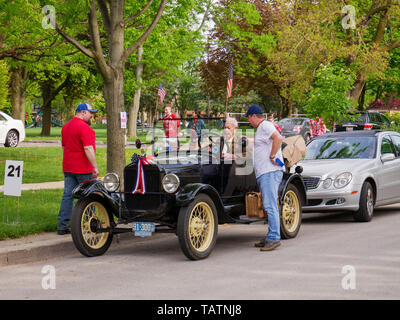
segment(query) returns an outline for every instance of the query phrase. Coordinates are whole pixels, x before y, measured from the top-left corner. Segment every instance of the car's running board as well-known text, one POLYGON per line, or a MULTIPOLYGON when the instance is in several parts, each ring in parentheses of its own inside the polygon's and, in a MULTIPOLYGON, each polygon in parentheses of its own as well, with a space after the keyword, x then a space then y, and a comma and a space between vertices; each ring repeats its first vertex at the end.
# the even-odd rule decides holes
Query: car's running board
POLYGON ((256 222, 265 221, 265 218, 248 217, 247 215, 242 215, 238 218, 240 219, 231 218, 236 222, 234 223, 244 224, 248 224, 256 222))

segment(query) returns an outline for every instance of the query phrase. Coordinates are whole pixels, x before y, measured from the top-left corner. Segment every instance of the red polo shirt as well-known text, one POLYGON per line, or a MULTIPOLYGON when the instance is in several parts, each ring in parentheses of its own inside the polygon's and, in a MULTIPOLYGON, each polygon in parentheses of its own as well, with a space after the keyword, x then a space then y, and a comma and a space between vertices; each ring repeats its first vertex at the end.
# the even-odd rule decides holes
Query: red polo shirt
POLYGON ((85 121, 77 117, 74 118, 64 125, 61 132, 62 136, 62 145, 64 149, 63 158, 63 172, 77 173, 82 174, 88 174, 93 172, 93 167, 87 158, 84 150, 84 146, 93 146, 95 152, 95 132, 85 121))

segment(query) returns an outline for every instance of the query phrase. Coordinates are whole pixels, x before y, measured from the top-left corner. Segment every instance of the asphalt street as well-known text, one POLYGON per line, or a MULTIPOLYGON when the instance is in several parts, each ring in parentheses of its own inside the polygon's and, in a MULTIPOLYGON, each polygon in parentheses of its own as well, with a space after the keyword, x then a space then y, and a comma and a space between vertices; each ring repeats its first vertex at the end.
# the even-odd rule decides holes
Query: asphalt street
POLYGON ((299 235, 294 239, 283 241, 279 248, 271 252, 261 252, 252 244, 264 236, 266 224, 242 225, 224 225, 219 228, 218 239, 215 249, 207 259, 199 261, 189 261, 182 253, 176 236, 172 235, 148 241, 136 242, 124 241, 124 246, 112 247, 101 257, 85 258, 77 252, 71 255, 34 263, 0 267, 0 299, 125 299, 174 300, 230 299, 241 300, 285 299, 400 299, 400 204, 376 210, 373 220, 368 223, 354 223, 350 214, 319 214, 305 215, 299 235))

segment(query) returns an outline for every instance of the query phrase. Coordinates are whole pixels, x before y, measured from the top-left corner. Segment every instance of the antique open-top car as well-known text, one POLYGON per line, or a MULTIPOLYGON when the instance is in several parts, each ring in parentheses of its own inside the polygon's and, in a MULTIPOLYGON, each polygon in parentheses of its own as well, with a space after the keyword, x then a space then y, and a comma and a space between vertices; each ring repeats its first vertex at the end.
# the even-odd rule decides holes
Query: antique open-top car
MULTIPOLYGON (((139 236, 149 236, 154 232, 171 232, 178 236, 181 249, 188 258, 194 260, 205 258, 210 255, 216 243, 219 224, 232 223, 246 224, 259 221, 265 221, 266 217, 249 217, 251 212, 246 212, 246 196, 253 195, 258 189, 252 165, 252 145, 253 129, 246 130, 246 135, 229 141, 224 137, 223 128, 224 119, 203 119, 205 125, 200 135, 196 138, 189 121, 188 130, 180 129, 176 137, 164 136, 165 122, 160 121, 154 126, 151 139, 152 155, 134 154, 131 163, 125 167, 123 175, 123 185, 120 186, 120 178, 114 173, 108 173, 103 181, 95 180, 86 181, 75 188, 73 195, 78 200, 73 210, 71 221, 72 238, 77 249, 85 256, 97 256, 106 252, 110 245, 114 234, 125 232, 133 232, 139 236), (232 150, 229 155, 222 150, 229 142, 232 150), (130 223, 131 227, 120 227, 130 223)), ((300 174, 285 172, 279 190, 279 198, 281 217, 281 238, 294 238, 299 232, 302 214, 302 205, 306 203, 306 194, 304 185, 300 174)), ((191 119, 180 119, 181 127, 191 119)), ((140 140, 136 146, 140 148, 140 140)))

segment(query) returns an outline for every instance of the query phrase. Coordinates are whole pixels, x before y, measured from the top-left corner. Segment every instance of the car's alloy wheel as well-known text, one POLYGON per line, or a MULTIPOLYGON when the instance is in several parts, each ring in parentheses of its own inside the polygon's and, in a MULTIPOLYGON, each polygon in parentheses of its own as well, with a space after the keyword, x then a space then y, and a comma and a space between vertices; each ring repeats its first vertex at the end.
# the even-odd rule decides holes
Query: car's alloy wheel
POLYGON ((181 208, 178 220, 177 232, 181 248, 183 252, 189 259, 196 260, 206 258, 211 252, 215 245, 217 234, 217 227, 218 221, 216 208, 210 197, 204 194, 199 194, 188 207, 181 208))
POLYGON ((111 219, 105 207, 102 203, 88 199, 80 199, 74 208, 71 218, 71 232, 74 243, 77 249, 85 256, 96 256, 104 254, 110 246, 113 236, 111 232, 99 232, 100 228, 110 230, 111 222, 110 224, 111 219))
POLYGON ((281 206, 280 223, 281 221, 281 237, 284 239, 294 238, 298 233, 300 228, 302 216, 302 209, 301 201, 299 196, 299 192, 295 186, 290 183, 284 193, 283 200, 281 206))
POLYGON ((5 147, 17 147, 19 141, 19 137, 17 131, 13 130, 10 130, 7 134, 5 142, 5 147))
POLYGON ((364 182, 361 192, 360 196, 359 205, 359 210, 355 212, 354 217, 355 221, 360 222, 367 222, 371 220, 373 216, 375 201, 375 197, 374 192, 372 186, 369 182, 364 182))

